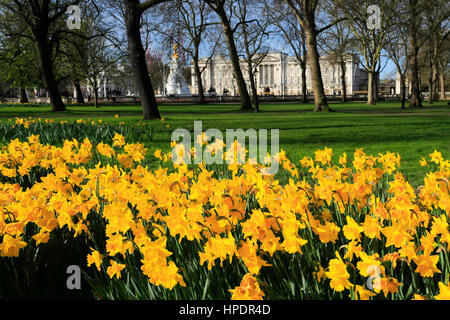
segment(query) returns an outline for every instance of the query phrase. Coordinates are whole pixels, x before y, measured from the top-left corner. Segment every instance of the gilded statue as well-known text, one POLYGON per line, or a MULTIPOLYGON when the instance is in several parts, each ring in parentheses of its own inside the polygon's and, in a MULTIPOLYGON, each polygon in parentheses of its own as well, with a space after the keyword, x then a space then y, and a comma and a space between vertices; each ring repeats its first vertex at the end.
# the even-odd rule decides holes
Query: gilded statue
POLYGON ((179 59, 178 46, 175 42, 173 45, 173 51, 172 60, 174 57, 177 61, 179 59))

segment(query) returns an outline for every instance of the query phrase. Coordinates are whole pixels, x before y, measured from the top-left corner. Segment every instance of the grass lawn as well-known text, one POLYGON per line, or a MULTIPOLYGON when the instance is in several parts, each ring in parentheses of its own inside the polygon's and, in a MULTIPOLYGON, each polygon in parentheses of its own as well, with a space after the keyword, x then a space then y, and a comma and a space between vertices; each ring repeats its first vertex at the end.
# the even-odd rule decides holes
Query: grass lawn
MULTIPOLYGON (((221 130, 241 128, 268 129, 280 129, 280 147, 286 150, 289 157, 296 163, 305 156, 314 156, 314 151, 327 147, 332 148, 335 158, 344 152, 350 157, 357 148, 363 148, 366 153, 375 155, 389 151, 399 153, 402 158, 402 171, 413 186, 418 187, 429 168, 422 168, 419 163, 421 157, 426 157, 435 150, 441 151, 445 159, 450 159, 450 107, 444 102, 429 105, 425 102, 425 108, 418 110, 401 110, 398 102, 381 102, 374 106, 368 106, 363 103, 331 104, 335 112, 324 114, 311 112, 313 104, 261 104, 261 113, 257 114, 239 111, 239 105, 160 105, 160 111, 165 120, 162 126, 159 121, 152 121, 158 128, 151 142, 143 137, 143 141, 152 153, 157 147, 169 152, 171 132, 178 127, 193 130, 194 121, 199 120, 203 121, 203 129, 216 128, 221 130)), ((50 113, 50 106, 18 105, 4 105, 0 106, 0 121, 4 122, 16 117, 51 118, 70 121, 80 119, 101 120, 108 123, 123 122, 128 126, 136 126, 142 118, 140 105, 103 105, 97 109, 91 105, 81 106, 68 106, 68 111, 56 114, 50 113)))

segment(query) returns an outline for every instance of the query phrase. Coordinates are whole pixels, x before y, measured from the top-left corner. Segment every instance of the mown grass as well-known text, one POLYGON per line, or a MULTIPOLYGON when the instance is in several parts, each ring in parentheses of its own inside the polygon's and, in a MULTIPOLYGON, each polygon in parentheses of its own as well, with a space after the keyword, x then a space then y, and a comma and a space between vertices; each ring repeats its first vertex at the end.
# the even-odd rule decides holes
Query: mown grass
MULTIPOLYGON (((7 122, 16 117, 53 118, 57 121, 74 121, 80 118, 116 124, 123 122, 124 126, 139 127, 143 134, 136 138, 147 145, 151 153, 158 148, 167 152, 170 148, 171 132, 179 127, 193 131, 194 121, 203 121, 203 129, 216 128, 224 132, 228 129, 280 129, 280 147, 285 149, 290 158, 296 163, 305 156, 313 156, 315 151, 327 147, 332 148, 335 156, 346 152, 350 157, 357 148, 363 148, 366 153, 376 155, 387 151, 398 152, 402 158, 402 166, 401 171, 415 187, 419 186, 429 168, 422 168, 419 162, 422 157, 426 157, 435 150, 441 151, 445 159, 450 159, 450 107, 444 102, 427 105, 421 110, 402 110, 398 102, 383 102, 371 107, 363 103, 336 103, 331 106, 335 112, 324 114, 310 112, 314 107, 310 104, 262 104, 260 114, 239 111, 239 106, 235 104, 218 104, 203 105, 181 104, 177 105, 165 104, 160 105, 160 112, 164 119, 163 123, 155 120, 142 127, 141 107, 137 105, 102 105, 99 109, 89 105, 68 105, 68 111, 56 114, 51 113, 49 105, 0 105, 0 122, 7 122), (149 125, 155 132, 151 135, 145 134, 149 125)), ((70 137, 61 136, 61 141, 70 137)))

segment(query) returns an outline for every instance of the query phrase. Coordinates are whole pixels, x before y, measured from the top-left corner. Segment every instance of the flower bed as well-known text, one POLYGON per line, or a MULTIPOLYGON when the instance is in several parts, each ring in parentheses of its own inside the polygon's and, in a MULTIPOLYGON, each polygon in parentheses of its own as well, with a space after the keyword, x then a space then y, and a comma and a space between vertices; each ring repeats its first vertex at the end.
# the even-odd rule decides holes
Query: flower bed
POLYGON ((389 153, 372 156, 357 149, 350 161, 344 153, 334 165, 331 149, 318 150, 313 157, 303 159, 298 167, 289 160, 284 151, 279 154, 280 166, 291 175, 288 183, 282 184, 270 176, 260 175, 264 165, 173 165, 169 155, 159 150, 149 157, 160 160, 161 167, 155 171, 141 165, 148 152, 141 143, 127 144, 123 136, 116 133, 111 144, 66 140, 62 147, 41 144, 38 136, 30 136, 28 141, 12 140, 0 153, 0 260, 10 264, 22 254, 39 254, 38 249, 57 241, 54 235, 63 233, 68 241, 80 240, 91 250, 81 265, 95 297, 102 299, 404 299, 450 299, 449 264, 450 237, 448 213, 450 209, 449 181, 450 163, 437 152, 431 154, 428 163, 424 158, 422 164, 431 167, 420 189, 414 190, 397 170, 401 160, 397 154, 389 153))

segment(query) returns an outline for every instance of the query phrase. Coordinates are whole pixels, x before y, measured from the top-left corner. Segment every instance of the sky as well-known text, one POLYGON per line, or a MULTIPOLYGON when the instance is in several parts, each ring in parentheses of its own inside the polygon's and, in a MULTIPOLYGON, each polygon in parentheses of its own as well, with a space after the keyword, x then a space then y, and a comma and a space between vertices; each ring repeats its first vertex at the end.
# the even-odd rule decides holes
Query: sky
POLYGON ((382 60, 383 66, 386 62, 387 64, 384 70, 381 74, 381 79, 385 79, 393 73, 396 73, 396 67, 394 63, 389 59, 385 57, 383 57, 382 60))

